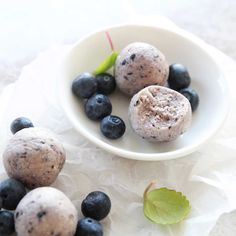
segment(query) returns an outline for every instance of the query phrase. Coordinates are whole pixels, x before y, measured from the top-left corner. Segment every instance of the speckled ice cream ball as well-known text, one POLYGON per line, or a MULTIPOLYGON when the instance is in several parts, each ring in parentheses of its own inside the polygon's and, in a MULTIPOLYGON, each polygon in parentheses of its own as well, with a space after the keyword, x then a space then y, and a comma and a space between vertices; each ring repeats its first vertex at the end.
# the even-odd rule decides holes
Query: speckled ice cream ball
POLYGON ((5 150, 3 154, 3 158, 4 166, 8 175, 18 180, 24 184, 29 188, 33 188, 43 186, 49 186, 54 182, 62 168, 64 164, 65 160, 65 151, 62 144, 56 139, 52 133, 46 130, 38 128, 28 128, 19 131, 10 139, 5 150))
POLYGON ((17 207, 15 214, 15 225, 16 231, 18 236, 73 236, 76 230, 77 220, 77 212, 75 207, 66 195, 60 191, 54 188, 50 187, 40 187, 29 192, 21 201, 17 207))
POLYGON ((160 86, 150 86, 143 89, 132 98, 130 103, 129 110, 129 119, 132 127, 135 132, 143 138, 149 141, 156 142, 161 142, 170 141, 175 139, 186 131, 189 127, 191 123, 192 115, 191 107, 188 99, 179 93, 171 89, 160 86))
POLYGON ((119 55, 116 61, 115 68, 115 77, 117 85, 121 91, 130 96, 134 95, 136 93, 145 87, 152 85, 164 85, 168 78, 169 70, 169 66, 162 52, 161 52, 155 47, 146 43, 136 42, 130 44, 123 49, 119 55))

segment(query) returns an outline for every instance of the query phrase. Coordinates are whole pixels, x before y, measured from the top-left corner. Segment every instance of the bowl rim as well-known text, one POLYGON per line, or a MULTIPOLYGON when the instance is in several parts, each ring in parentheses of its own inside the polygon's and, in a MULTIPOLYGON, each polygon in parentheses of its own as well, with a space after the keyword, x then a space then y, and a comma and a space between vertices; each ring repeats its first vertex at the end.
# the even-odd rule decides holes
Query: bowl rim
MULTIPOLYGON (((224 114, 218 124, 218 127, 209 132, 203 137, 199 141, 185 147, 172 151, 165 152, 161 153, 147 153, 137 152, 115 147, 111 144, 109 144, 98 138, 96 138, 85 129, 82 125, 78 125, 77 120, 72 116, 70 114, 67 104, 63 98, 63 88, 62 83, 59 82, 59 97, 60 103, 67 117, 77 131, 91 142, 97 146, 115 155, 129 159, 145 161, 160 161, 176 159, 187 155, 194 152, 202 146, 217 133, 222 126, 228 114, 230 106, 229 91, 229 86, 224 73, 221 68, 220 64, 213 56, 210 52, 209 47, 211 47, 201 39, 194 35, 182 29, 177 26, 170 29, 170 28, 161 25, 156 26, 144 24, 119 24, 117 25, 113 25, 108 27, 104 27, 100 29, 87 34, 76 42, 70 49, 65 56, 62 63, 65 63, 70 54, 78 45, 87 39, 93 36, 102 32, 120 28, 129 27, 143 27, 155 30, 161 30, 171 34, 174 34, 194 44, 201 50, 204 51, 206 56, 215 64, 219 71, 224 82, 224 88, 226 92, 226 96, 224 97, 225 105, 224 114)), ((60 81, 62 80, 62 76, 58 76, 61 77, 60 81)))

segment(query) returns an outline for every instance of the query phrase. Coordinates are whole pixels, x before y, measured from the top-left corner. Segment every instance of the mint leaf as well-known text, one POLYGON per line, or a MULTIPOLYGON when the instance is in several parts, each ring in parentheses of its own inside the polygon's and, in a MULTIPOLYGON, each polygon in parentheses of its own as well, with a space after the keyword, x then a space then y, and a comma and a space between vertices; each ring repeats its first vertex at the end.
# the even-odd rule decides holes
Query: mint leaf
POLYGON ((116 59, 118 55, 118 52, 114 51, 110 54, 110 55, 103 60, 95 70, 93 74, 96 75, 100 74, 107 71, 108 70, 115 64, 116 59))
POLYGON ((145 216, 154 223, 166 225, 169 224, 173 224, 178 223, 184 219, 189 213, 191 208, 189 202, 186 197, 181 194, 183 193, 178 192, 165 188, 163 188, 155 189, 149 192, 147 191, 152 187, 153 183, 149 185, 144 194, 144 204, 143 208, 145 216))

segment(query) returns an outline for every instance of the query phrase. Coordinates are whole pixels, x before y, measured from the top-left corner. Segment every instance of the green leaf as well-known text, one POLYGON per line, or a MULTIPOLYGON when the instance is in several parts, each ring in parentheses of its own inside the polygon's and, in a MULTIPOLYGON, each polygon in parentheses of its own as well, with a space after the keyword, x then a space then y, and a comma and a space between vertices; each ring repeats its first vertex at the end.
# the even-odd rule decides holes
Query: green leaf
POLYGON ((189 202, 186 197, 182 195, 182 193, 172 190, 165 188, 161 188, 159 189, 155 189, 149 192, 148 193, 148 189, 145 191, 144 196, 144 213, 146 217, 154 223, 166 225, 167 224, 173 224, 178 223, 184 219, 189 213, 191 208, 189 202))
POLYGON ((114 51, 110 54, 110 55, 103 60, 95 70, 93 74, 96 75, 100 74, 107 71, 108 70, 115 64, 116 59, 119 54, 118 52, 114 51))

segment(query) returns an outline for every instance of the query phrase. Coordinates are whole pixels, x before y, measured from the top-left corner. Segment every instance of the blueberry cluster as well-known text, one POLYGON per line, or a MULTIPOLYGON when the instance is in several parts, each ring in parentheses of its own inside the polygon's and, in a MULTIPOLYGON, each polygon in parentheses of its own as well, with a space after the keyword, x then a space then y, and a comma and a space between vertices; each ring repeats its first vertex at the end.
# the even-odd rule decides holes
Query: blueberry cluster
MULTIPOLYGON (((107 194, 100 191, 94 191, 87 195, 87 197, 83 201, 81 205, 81 210, 85 218, 78 221, 77 227, 76 231, 75 236, 103 236, 103 229, 101 223, 99 221, 105 218, 109 214, 111 207, 111 203, 110 199, 107 194)), ((10 178, 5 180, 0 183, 0 235, 8 236, 14 233, 15 229, 14 218, 14 213, 11 211, 14 211, 21 200, 27 193, 26 189, 22 183, 12 178, 10 178)))
POLYGON ((184 65, 180 64, 171 64, 169 68, 169 74, 168 83, 170 88, 177 91, 183 95, 189 100, 191 107, 192 111, 194 112, 197 108, 199 104, 199 97, 197 93, 194 89, 190 88, 189 87, 191 82, 191 78, 187 69, 184 65))
POLYGON ((14 220, 14 214, 13 212, 16 208, 21 199, 26 195, 26 190, 23 184, 20 182, 12 178, 4 180, 0 184, 0 235, 2 235, 6 236, 10 235, 15 231, 14 220))
POLYGON ((79 220, 75 236, 102 236, 103 234, 103 229, 101 223, 98 222, 103 219, 109 214, 111 207, 111 203, 110 199, 107 194, 104 193, 100 191, 94 191, 87 195, 87 196, 82 202, 81 206, 81 210, 85 218, 79 220))
POLYGON ((112 105, 107 95, 111 94, 115 90, 116 86, 115 78, 111 74, 105 73, 100 74, 94 77, 92 74, 86 72, 79 75, 73 80, 72 87, 72 91, 74 95, 81 99, 86 99, 84 108, 86 114, 88 118, 94 121, 101 121, 100 126, 101 131, 104 136, 110 139, 116 139, 120 138, 124 134, 126 127, 124 122, 121 118, 117 116, 111 115, 112 111, 112 105))
MULTIPOLYGON (((84 218, 78 221, 75 236, 103 236, 103 231, 102 225, 99 221, 105 218, 109 214, 111 207, 111 201, 107 194, 100 191, 94 191, 87 195, 87 197, 82 201, 81 208, 84 218)), ((123 136, 125 126, 123 122, 123 127, 120 126, 122 120, 118 117, 110 115, 111 111, 111 105, 109 99, 103 94, 92 95, 92 90, 94 78, 90 81, 91 75, 84 73, 84 77, 87 82, 83 83, 83 79, 79 81, 80 85, 75 90, 84 98, 88 98, 87 96, 93 96, 87 101, 87 109, 94 106, 95 112, 88 112, 90 116, 90 119, 97 120, 102 119, 101 125, 111 138, 117 138, 117 135, 123 136), (88 90, 79 91, 82 85, 88 90), (95 100, 98 104, 97 107, 94 103, 95 100), (116 131, 111 133, 111 129, 116 131), (103 118, 104 114, 108 115, 103 118), (107 127, 113 125, 115 127, 107 127)), ((0 235, 7 236, 12 234, 15 230, 14 211, 21 200, 27 193, 25 186, 17 180, 12 178, 10 178, 0 183, 0 235)), ((112 76, 105 73, 96 77, 100 84, 96 82, 96 90, 109 95, 115 88, 115 82, 112 76)), ((33 123, 26 117, 20 117, 12 121, 10 128, 13 134, 25 128, 33 127, 33 123)))

